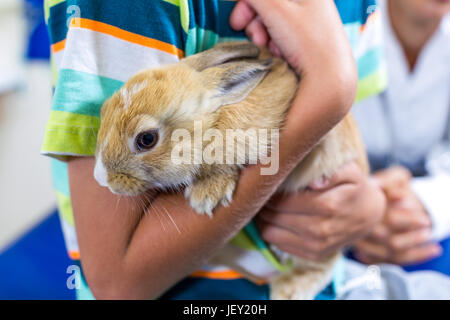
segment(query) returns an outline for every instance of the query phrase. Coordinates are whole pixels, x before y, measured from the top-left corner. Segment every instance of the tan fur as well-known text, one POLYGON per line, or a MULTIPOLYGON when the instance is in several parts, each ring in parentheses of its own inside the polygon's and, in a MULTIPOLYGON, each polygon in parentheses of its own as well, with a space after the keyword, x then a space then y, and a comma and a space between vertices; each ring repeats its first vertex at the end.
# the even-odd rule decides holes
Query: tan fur
MULTIPOLYGON (((100 132, 98 136, 97 155, 106 169, 108 184, 113 192, 129 195, 136 195, 152 187, 167 188, 185 188, 185 194, 191 205, 198 213, 210 213, 218 205, 228 205, 232 200, 232 195, 239 176, 239 165, 208 164, 173 165, 170 157, 174 144, 169 138, 175 129, 185 128, 193 135, 193 120, 201 120, 204 128, 214 128, 224 133, 226 129, 277 129, 282 127, 286 114, 298 88, 298 78, 285 62, 279 59, 263 60, 269 56, 266 50, 262 53, 251 43, 226 43, 200 54, 187 58, 176 64, 156 69, 143 71, 129 80, 121 90, 110 98, 102 108, 100 132), (217 88, 237 74, 245 74, 246 70, 255 70, 255 76, 247 85, 248 92, 233 92, 233 96, 221 95, 217 88), (133 149, 133 138, 144 129, 160 129, 160 141, 150 152, 138 153, 133 149), (154 125, 158 128, 147 128, 154 125)), ((364 148, 354 121, 350 114, 328 134, 295 169, 281 187, 279 192, 295 192, 303 189, 311 183, 324 176, 330 177, 345 163, 354 160, 367 172, 368 167, 364 148)), ((272 281, 272 298, 277 299, 312 299, 330 280, 332 268, 339 254, 319 263, 297 259, 293 270, 272 281)), ((248 148, 255 154, 259 149, 243 141, 237 147, 242 150, 248 148)))

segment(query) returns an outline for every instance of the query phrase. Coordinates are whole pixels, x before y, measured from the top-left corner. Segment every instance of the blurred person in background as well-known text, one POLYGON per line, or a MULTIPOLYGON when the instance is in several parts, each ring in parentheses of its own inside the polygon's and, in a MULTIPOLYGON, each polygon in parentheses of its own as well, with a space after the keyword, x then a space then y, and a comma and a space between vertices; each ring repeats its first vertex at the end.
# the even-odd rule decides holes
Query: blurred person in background
MULTIPOLYGON (((443 253, 450 254, 438 244, 450 236, 450 168, 449 164, 450 108, 450 0, 380 0, 379 4, 384 21, 383 28, 388 75, 388 89, 382 94, 361 103, 353 109, 367 147, 375 180, 383 189, 388 199, 388 205, 383 222, 378 225, 369 236, 356 245, 355 255, 359 260, 370 264, 384 262, 405 265, 415 265, 439 256, 443 253)), ((448 263, 438 270, 449 275, 450 267, 448 263)))
POLYGON ((20 8, 19 4, 12 0, 6 1, 0 1, 0 38, 2 42, 2 47, 0 63, 0 104, 1 106, 3 96, 20 87, 23 74, 21 57, 17 57, 17 52, 20 51, 21 41, 14 39, 15 41, 11 41, 12 36, 9 28, 16 28, 15 32, 19 33, 14 15, 20 8), (8 43, 8 50, 4 47, 3 43, 8 43))

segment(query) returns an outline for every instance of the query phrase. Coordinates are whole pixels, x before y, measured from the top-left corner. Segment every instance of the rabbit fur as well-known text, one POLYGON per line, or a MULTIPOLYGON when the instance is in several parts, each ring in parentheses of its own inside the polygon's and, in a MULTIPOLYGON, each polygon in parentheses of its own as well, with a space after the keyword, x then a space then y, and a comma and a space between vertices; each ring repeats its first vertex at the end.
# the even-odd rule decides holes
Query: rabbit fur
MULTIPOLYGON (((212 215, 214 209, 219 205, 227 206, 231 202, 241 167, 253 156, 263 159, 267 154, 247 140, 236 143, 237 155, 244 154, 237 164, 217 163, 172 163, 172 151, 181 144, 194 154, 207 146, 207 141, 202 141, 200 145, 193 146, 192 141, 180 142, 171 138, 178 128, 195 135, 195 122, 200 123, 202 128, 213 129, 223 133, 227 130, 272 129, 282 129, 284 120, 297 91, 300 80, 284 61, 269 54, 267 50, 261 49, 248 42, 219 44, 212 49, 184 59, 177 63, 143 71, 135 75, 117 92, 105 102, 101 110, 101 124, 98 136, 96 155, 95 177, 99 183, 117 194, 135 196, 152 188, 184 190, 191 207, 200 214, 212 215), (152 132, 146 141, 158 140, 149 150, 139 150, 136 140, 142 132, 152 132)), ((293 193, 303 190, 311 183, 324 177, 329 177, 347 162, 356 161, 364 171, 368 171, 366 154, 355 122, 350 113, 318 143, 282 184, 279 191, 293 193)), ((273 299, 313 299, 330 281, 334 264, 339 257, 337 252, 333 257, 317 262, 292 257, 295 267, 271 281, 271 295, 273 299)), ((272 150, 271 141, 264 141, 266 149, 272 150)))

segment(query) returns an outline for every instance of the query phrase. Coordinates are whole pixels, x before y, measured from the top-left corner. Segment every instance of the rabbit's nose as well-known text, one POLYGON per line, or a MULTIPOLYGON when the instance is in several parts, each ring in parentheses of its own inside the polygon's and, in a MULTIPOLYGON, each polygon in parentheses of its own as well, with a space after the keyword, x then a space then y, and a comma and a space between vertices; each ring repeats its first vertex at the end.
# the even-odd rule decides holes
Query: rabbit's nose
POLYGON ((107 187, 108 185, 108 174, 105 167, 104 166, 101 157, 101 153, 98 158, 97 157, 96 162, 94 170, 94 177, 99 184, 104 187, 107 187))

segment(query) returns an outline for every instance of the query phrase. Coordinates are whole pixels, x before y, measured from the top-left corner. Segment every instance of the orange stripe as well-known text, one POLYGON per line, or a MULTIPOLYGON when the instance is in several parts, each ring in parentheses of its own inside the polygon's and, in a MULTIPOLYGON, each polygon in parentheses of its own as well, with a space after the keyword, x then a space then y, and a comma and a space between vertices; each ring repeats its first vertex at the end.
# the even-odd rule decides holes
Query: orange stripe
POLYGON ((178 56, 180 59, 184 56, 184 52, 173 45, 154 39, 149 38, 144 36, 127 31, 101 22, 83 18, 72 18, 71 22, 70 27, 78 27, 107 34, 126 41, 144 46, 151 48, 157 49, 164 52, 178 56))
POLYGON ((365 24, 361 26, 360 31, 360 33, 364 32, 365 29, 368 23, 372 20, 373 20, 378 17, 380 13, 379 13, 378 9, 377 11, 373 12, 367 19, 365 24))
POLYGON ((55 53, 64 49, 65 48, 65 44, 66 40, 65 39, 63 40, 51 45, 51 50, 54 54, 55 53))
MULTIPOLYGON (((199 270, 190 275, 192 277, 201 278, 205 278, 219 280, 227 280, 246 279, 246 277, 236 271, 232 270, 215 271, 211 271, 199 270)), ((253 282, 259 285, 263 285, 264 284, 268 282, 263 280, 256 281, 250 280, 253 282)))
POLYGON ((68 253, 69 257, 73 260, 80 260, 80 253, 77 251, 69 251, 68 253))
POLYGON ((213 279, 231 280, 232 279, 240 279, 244 278, 244 276, 237 272, 233 270, 215 271, 210 271, 198 270, 191 275, 191 277, 201 277, 213 279))

